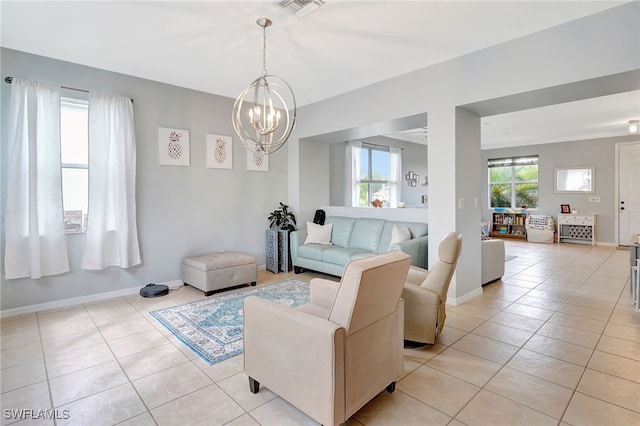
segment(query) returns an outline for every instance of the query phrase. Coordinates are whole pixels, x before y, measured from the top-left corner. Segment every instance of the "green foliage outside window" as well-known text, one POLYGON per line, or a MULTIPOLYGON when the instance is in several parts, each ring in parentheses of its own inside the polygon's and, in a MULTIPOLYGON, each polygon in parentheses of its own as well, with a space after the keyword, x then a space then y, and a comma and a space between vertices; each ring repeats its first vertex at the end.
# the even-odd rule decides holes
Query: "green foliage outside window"
POLYGON ((535 209, 538 205, 538 166, 536 165, 493 167, 489 168, 490 182, 491 208, 497 207, 518 208, 524 205, 535 209))

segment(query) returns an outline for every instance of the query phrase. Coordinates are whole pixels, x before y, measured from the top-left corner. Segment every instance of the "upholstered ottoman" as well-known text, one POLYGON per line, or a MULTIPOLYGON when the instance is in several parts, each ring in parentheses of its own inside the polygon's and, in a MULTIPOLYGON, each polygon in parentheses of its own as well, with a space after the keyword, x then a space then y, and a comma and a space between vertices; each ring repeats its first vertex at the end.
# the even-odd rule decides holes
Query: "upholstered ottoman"
POLYGON ((256 285, 257 277, 257 261, 255 257, 246 254, 235 252, 217 252, 203 255, 183 258, 182 263, 182 278, 183 282, 201 290, 208 296, 217 290, 224 289, 244 284, 256 285))

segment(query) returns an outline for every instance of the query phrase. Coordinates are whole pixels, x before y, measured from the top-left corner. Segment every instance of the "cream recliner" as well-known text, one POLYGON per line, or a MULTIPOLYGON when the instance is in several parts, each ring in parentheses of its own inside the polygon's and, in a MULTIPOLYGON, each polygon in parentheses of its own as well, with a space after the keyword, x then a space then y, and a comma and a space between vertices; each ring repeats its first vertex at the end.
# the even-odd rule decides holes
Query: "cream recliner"
POLYGON ((405 346, 410 347, 422 346, 435 343, 436 337, 442 330, 446 317, 445 306, 449 285, 455 270, 457 262, 462 246, 462 237, 459 233, 451 232, 442 239, 439 246, 439 260, 428 270, 412 266, 409 271, 402 295, 405 302, 405 323, 404 332, 405 346))
POLYGON ((398 250, 348 263, 340 283, 315 277, 310 283, 310 303, 296 308, 288 308, 257 297, 247 297, 244 302, 244 371, 248 375, 251 392, 257 393, 262 384, 315 420, 324 425, 336 425, 344 423, 356 412, 385 388, 392 393, 403 368, 403 304, 400 298, 411 260, 410 256, 398 250))

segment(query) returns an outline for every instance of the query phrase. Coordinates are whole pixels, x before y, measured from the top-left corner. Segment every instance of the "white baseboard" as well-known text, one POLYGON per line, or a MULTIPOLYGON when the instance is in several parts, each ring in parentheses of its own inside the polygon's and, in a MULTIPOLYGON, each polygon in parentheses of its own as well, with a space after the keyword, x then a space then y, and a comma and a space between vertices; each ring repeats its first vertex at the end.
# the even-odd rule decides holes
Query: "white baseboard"
POLYGON ((479 296, 483 294, 483 290, 482 288, 478 288, 461 296, 456 298, 447 298, 447 304, 449 304, 455 306, 462 304, 475 297, 479 296))
MULTIPOLYGON (((141 287, 133 287, 124 289, 78 297, 64 299, 55 301, 4 310, 0 311, 0 317, 1 319, 38 312, 64 308, 86 303, 98 302, 104 300, 138 294, 141 287)), ((167 285, 171 289, 175 289, 184 285, 181 280, 174 280, 162 283, 155 283, 167 285)))

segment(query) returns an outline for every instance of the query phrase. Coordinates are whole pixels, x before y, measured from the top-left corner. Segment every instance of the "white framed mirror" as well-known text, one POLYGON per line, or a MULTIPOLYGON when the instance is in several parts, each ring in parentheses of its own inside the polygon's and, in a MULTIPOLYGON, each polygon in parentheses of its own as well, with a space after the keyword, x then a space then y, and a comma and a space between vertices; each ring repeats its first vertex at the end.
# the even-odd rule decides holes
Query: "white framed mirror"
POLYGON ((573 167, 555 168, 555 193, 595 193, 595 166, 585 166, 583 167, 573 167))

